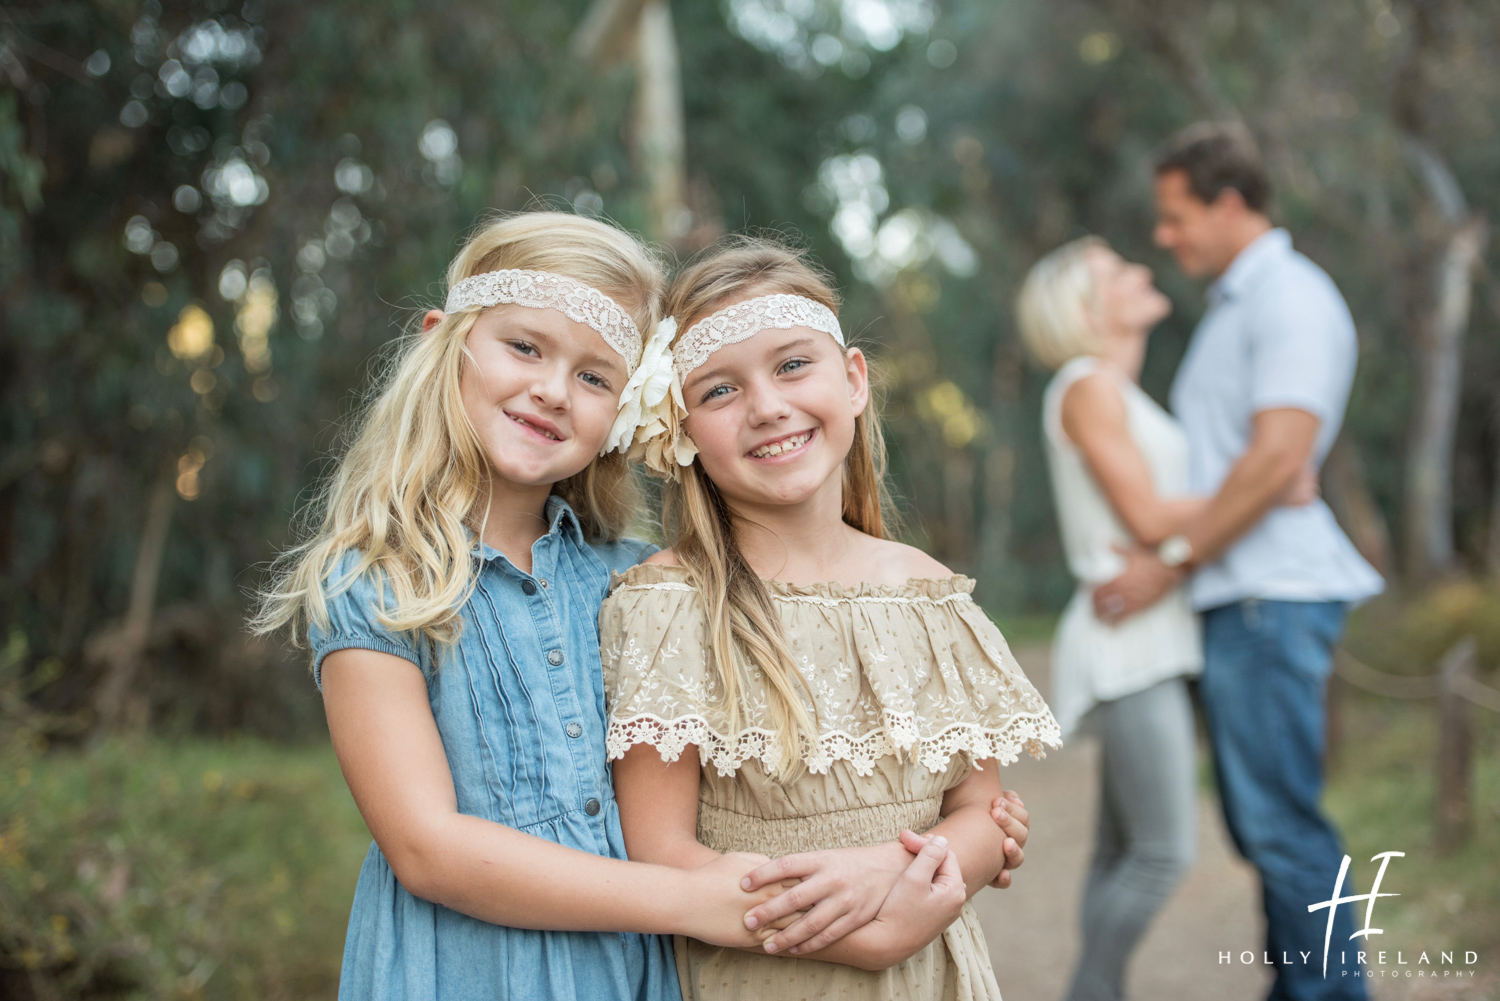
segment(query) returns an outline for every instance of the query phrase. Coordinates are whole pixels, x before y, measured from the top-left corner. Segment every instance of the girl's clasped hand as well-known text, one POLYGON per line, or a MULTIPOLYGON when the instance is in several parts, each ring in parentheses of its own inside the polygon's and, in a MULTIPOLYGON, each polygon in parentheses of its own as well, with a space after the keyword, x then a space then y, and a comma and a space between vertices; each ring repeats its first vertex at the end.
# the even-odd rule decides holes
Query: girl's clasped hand
MULTIPOLYGON (((748 892, 779 884, 789 888, 744 915, 747 929, 777 929, 762 945, 767 952, 802 955, 820 950, 884 914, 900 913, 889 896, 907 875, 909 857, 934 840, 947 845, 946 837, 931 838, 903 829, 898 842, 875 846, 786 855, 759 867, 742 879, 741 886, 748 892)), ((1029 814, 1018 794, 1007 789, 992 804, 991 817, 1004 833, 1005 867, 989 885, 1002 889, 1011 886, 1012 872, 1024 862, 1024 848, 1028 834, 1029 814)), ((891 942, 891 951, 899 952, 902 943, 911 944, 933 922, 939 921, 942 912, 938 899, 921 901, 932 914, 932 922, 921 922, 922 907, 913 908, 899 941, 891 942)), ((961 877, 955 856, 953 871, 961 877)))

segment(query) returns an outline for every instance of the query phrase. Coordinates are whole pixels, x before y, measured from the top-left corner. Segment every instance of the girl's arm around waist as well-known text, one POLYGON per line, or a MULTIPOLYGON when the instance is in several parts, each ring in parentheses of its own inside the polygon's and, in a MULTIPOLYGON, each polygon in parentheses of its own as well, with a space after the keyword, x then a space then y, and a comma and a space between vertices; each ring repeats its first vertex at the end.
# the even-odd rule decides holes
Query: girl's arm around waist
MULTIPOLYGON (((756 924, 756 934, 763 938, 806 919, 808 911, 825 931, 819 935, 819 949, 799 949, 794 955, 871 970, 884 969, 915 954, 957 917, 965 898, 960 864, 941 837, 938 843, 914 856, 898 842, 866 848, 836 849, 820 854, 833 857, 860 877, 854 881, 874 893, 871 900, 836 892, 840 881, 771 880, 765 888, 788 888, 787 898, 797 898, 796 908, 778 915, 777 920, 756 924)), ((696 747, 688 746, 677 761, 664 762, 654 747, 637 743, 614 765, 614 780, 628 852, 632 859, 684 867, 702 866, 720 855, 696 840, 700 770, 696 747)), ((985 803, 984 821, 994 828, 985 803)), ((773 949, 770 954, 790 955, 773 949)))
POLYGON ((689 870, 610 859, 565 847, 490 821, 459 813, 453 781, 421 671, 407 659, 369 650, 347 649, 328 654, 322 665, 322 686, 331 737, 341 768, 363 817, 400 883, 412 894, 493 924, 535 929, 689 934, 717 944, 751 946, 758 938, 744 927, 743 912, 781 889, 747 893, 739 887, 739 878, 764 860, 762 856, 732 855, 689 870))
MULTIPOLYGON (((943 797, 942 820, 922 837, 905 831, 899 842, 892 843, 898 853, 918 851, 924 842, 941 839, 956 862, 951 870, 958 879, 959 906, 985 885, 1009 886, 1006 870, 1022 865, 1029 815, 1016 795, 1001 793, 997 762, 982 769, 978 767, 943 797)), ((806 890, 839 866, 829 866, 830 857, 843 853, 885 851, 888 846, 803 853, 776 859, 752 873, 742 885, 755 889, 792 876, 813 879, 754 909, 746 918, 764 924, 785 925, 786 915, 807 906, 806 890)), ((781 930, 765 944, 766 951, 786 951, 787 955, 821 957, 825 947, 846 932, 839 921, 822 921, 816 906, 811 913, 781 930)), ((895 921, 891 926, 898 934, 881 936, 885 946, 879 953, 888 961, 866 968, 882 968, 909 957, 942 932, 947 923, 925 927, 920 918, 912 921, 895 921)), ((887 913, 898 914, 888 897, 880 916, 856 934, 874 933, 874 927, 887 913)), ((871 883, 871 876, 861 873, 862 882, 871 883)), ((857 934, 842 941, 856 944, 857 934)))

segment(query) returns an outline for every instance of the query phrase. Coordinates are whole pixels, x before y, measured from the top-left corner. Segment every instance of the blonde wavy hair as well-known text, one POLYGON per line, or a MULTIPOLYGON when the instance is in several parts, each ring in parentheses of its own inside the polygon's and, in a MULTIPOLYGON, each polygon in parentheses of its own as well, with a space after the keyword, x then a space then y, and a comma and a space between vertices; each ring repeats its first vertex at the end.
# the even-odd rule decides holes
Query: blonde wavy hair
MULTIPOLYGON (((731 510, 696 458, 690 466, 678 467, 663 489, 663 527, 667 543, 690 575, 708 613, 709 660, 720 681, 732 733, 740 730, 745 675, 757 669, 767 682, 770 718, 781 750, 775 776, 784 779, 799 771, 803 745, 815 745, 818 733, 803 694, 812 691, 792 657, 783 632, 782 621, 768 589, 744 557, 737 543, 731 510)), ((679 273, 667 293, 666 314, 678 320, 679 340, 692 324, 725 305, 751 297, 779 293, 801 295, 838 312, 841 302, 826 273, 809 261, 804 253, 773 239, 739 236, 725 241, 679 273)), ((879 539, 894 527, 894 511, 885 482, 887 452, 874 398, 855 422, 854 441, 843 465, 843 521, 879 539)))
MULTIPOLYGON (((434 648, 458 639, 461 609, 473 590, 477 574, 469 553, 488 510, 490 466, 462 404, 461 379, 469 360, 466 338, 481 310, 447 315, 429 331, 406 336, 353 423, 347 449, 303 516, 304 540, 279 556, 249 627, 262 635, 289 625, 297 642, 309 623, 328 625, 327 600, 369 571, 380 582, 382 598, 377 620, 388 630, 418 634, 434 648), (330 582, 342 556, 351 549, 361 554, 357 569, 339 582, 330 582)), ((659 318, 666 279, 658 257, 628 233, 599 221, 560 212, 541 211, 496 216, 475 229, 447 270, 448 287, 471 276, 501 269, 527 269, 561 274, 603 291, 629 312, 641 331, 649 332, 659 318)), ((588 538, 618 539, 635 515, 640 494, 624 455, 611 452, 551 488, 572 506, 588 538)))
POLYGON ((1094 299, 1094 282, 1088 263, 1088 253, 1093 248, 1110 249, 1102 238, 1090 235, 1074 240, 1051 251, 1033 266, 1024 281, 1017 302, 1017 319, 1024 344, 1035 359, 1049 369, 1057 369, 1075 357, 1096 354, 1100 349, 1099 337, 1089 315, 1094 299))

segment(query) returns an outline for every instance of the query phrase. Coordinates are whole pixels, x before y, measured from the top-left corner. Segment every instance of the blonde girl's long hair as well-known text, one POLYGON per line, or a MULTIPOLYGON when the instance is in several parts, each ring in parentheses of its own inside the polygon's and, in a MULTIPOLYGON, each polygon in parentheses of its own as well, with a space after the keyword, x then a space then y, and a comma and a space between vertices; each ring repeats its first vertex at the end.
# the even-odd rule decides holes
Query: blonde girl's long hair
MULTIPOLYGON (((383 596, 377 619, 388 630, 419 635, 434 649, 458 639, 461 613, 478 577, 470 552, 488 509, 490 466, 462 404, 461 379, 469 360, 465 341, 480 311, 466 311, 444 317, 430 332, 409 334, 385 369, 352 426, 347 450, 304 514, 305 538, 277 560, 250 627, 262 634, 290 625, 296 642, 309 623, 328 625, 327 599, 371 570, 383 596), (331 580, 345 552, 361 554, 356 570, 337 582, 331 580)), ((470 276, 502 269, 527 269, 561 274, 603 291, 626 309, 643 332, 649 332, 659 318, 665 279, 659 260, 630 234, 599 221, 560 212, 530 212, 500 216, 478 226, 447 270, 448 287, 470 276)), ((572 506, 590 539, 617 539, 635 515, 639 492, 623 455, 611 452, 551 489, 572 506)))
MULTIPOLYGON (((740 732, 745 677, 757 669, 766 681, 769 714, 779 747, 775 776, 784 780, 798 772, 804 746, 816 747, 817 727, 808 710, 811 689, 792 656, 783 632, 781 617, 766 586, 741 553, 729 507, 697 459, 689 466, 679 468, 663 489, 663 525, 668 544, 692 578, 707 612, 710 662, 721 683, 731 734, 740 732)), ((803 252, 771 239, 744 236, 732 238, 684 269, 674 280, 667 294, 666 314, 678 320, 679 339, 692 324, 727 304, 756 296, 781 293, 804 296, 839 312, 840 300, 827 275, 808 260, 803 252)), ((842 467, 842 510, 844 523, 877 538, 884 538, 894 525, 893 507, 885 484, 886 450, 874 399, 855 421, 854 441, 842 467)))

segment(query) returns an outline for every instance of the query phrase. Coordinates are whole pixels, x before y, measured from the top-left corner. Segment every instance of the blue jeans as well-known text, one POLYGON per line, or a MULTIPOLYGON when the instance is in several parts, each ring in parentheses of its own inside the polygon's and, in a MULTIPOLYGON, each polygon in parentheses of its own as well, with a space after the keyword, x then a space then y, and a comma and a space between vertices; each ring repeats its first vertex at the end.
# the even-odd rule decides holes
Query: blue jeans
MULTIPOLYGON (((1276 968, 1270 1001, 1362 1001, 1367 997, 1354 955, 1364 940, 1352 940, 1351 904, 1338 907, 1328 951, 1327 975, 1322 971, 1328 911, 1307 912, 1308 905, 1331 899, 1344 852, 1338 834, 1321 809, 1326 683, 1347 610, 1343 603, 1249 600, 1209 610, 1204 616, 1205 667, 1200 683, 1223 812, 1236 847, 1260 872, 1267 925, 1265 948, 1276 968)), ((1347 878, 1341 894, 1356 893, 1347 878)))

